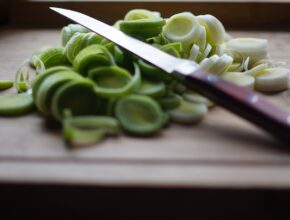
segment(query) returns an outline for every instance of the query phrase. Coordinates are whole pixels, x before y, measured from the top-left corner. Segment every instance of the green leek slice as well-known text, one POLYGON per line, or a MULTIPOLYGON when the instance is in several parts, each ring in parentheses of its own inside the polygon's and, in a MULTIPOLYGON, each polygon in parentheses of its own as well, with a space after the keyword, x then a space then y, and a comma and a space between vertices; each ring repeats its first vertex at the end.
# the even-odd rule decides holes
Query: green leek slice
POLYGON ((159 80, 164 80, 162 81, 168 82, 172 80, 172 76, 169 74, 154 66, 140 59, 138 60, 138 64, 140 68, 142 75, 148 78, 159 80))
POLYGON ((101 44, 101 43, 104 39, 104 38, 94 33, 90 32, 91 33, 75 33, 67 43, 64 50, 65 54, 72 65, 74 61, 76 56, 78 55, 80 51, 87 47, 91 45, 97 44, 101 44))
POLYGON ((71 70, 70 69, 70 68, 63 66, 56 66, 58 67, 53 67, 48 69, 41 74, 37 75, 37 76, 32 82, 32 94, 34 101, 36 98, 36 96, 38 92, 38 90, 40 86, 45 79, 46 78, 50 75, 63 71, 71 70))
POLYGON ((31 112, 34 108, 34 104, 33 102, 32 95, 27 93, 23 93, 19 94, 9 94, 1 96, 0 97, 0 115, 3 116, 16 116, 24 114, 31 112))
POLYGON ((116 104, 115 110, 115 114, 117 118, 120 122, 124 130, 130 133, 140 135, 146 135, 156 133, 160 130, 164 123, 163 113, 158 103, 153 99, 149 97, 142 95, 130 95, 121 98, 116 104))
POLYGON ((156 18, 160 18, 160 13, 158 12, 148 10, 144 9, 135 9, 128 11, 125 16, 124 19, 125 20, 136 20, 145 19, 156 18))
POLYGON ((58 88, 67 82, 73 80, 79 80, 83 78, 79 75, 79 74, 72 71, 64 71, 62 72, 58 72, 57 74, 53 74, 45 78, 43 82, 41 84, 36 95, 35 99, 35 103, 37 107, 40 112, 47 115, 50 114, 51 109, 51 101, 54 94, 58 88))
POLYGON ((75 33, 87 33, 88 31, 89 30, 84 27, 78 24, 70 24, 62 28, 61 33, 61 38, 62 46, 66 46, 67 43, 70 39, 75 33))
POLYGON ((98 97, 94 91, 94 87, 93 83, 88 80, 73 80, 67 82, 57 89, 52 99, 51 108, 52 114, 56 120, 62 120, 64 109, 70 109, 73 115, 93 115, 97 114, 99 106, 98 103, 98 97))
POLYGON ((125 33, 131 36, 138 38, 145 39, 153 37, 158 35, 162 32, 162 28, 165 24, 165 20, 161 18, 149 18, 149 19, 129 20, 125 20, 120 22, 119 25, 120 30, 125 33))
POLYGON ((119 65, 124 65, 125 63, 125 56, 124 52, 117 46, 115 44, 113 50, 113 54, 116 64, 119 65))
POLYGON ((187 87, 182 83, 179 82, 175 80, 170 83, 172 84, 169 84, 169 88, 176 93, 181 94, 182 94, 186 91, 187 87))
POLYGON ((30 61, 32 65, 36 68, 39 67, 39 60, 42 62, 46 69, 50 68, 51 67, 62 65, 67 65, 70 63, 65 55, 63 47, 53 46, 50 47, 43 48, 33 54, 31 59, 30 61))
POLYGON ((178 95, 173 93, 171 93, 164 96, 156 99, 156 100, 160 105, 162 108, 167 110, 176 108, 181 104, 181 100, 182 100, 181 96, 178 95))
POLYGON ((12 87, 14 83, 12 80, 0 80, 0 91, 5 90, 6 90, 12 87))
POLYGON ((68 117, 64 118, 63 123, 63 136, 67 143, 71 146, 75 146, 86 145, 96 143, 102 140, 107 134, 112 135, 117 135, 120 131, 119 126, 119 122, 115 119, 111 117, 103 116, 76 116, 72 117, 68 117))
POLYGON ((141 79, 140 69, 139 69, 138 65, 134 64, 135 72, 133 76, 125 69, 115 66, 95 68, 89 72, 89 78, 95 82, 95 91, 100 97, 109 98, 120 97, 134 92, 140 87, 141 79))
POLYGON ((173 56, 180 58, 181 58, 182 46, 183 45, 179 42, 175 42, 171 43, 161 46, 160 49, 165 52, 172 55, 173 56))
POLYGON ((166 87, 163 81, 150 80, 146 79, 142 79, 141 85, 138 91, 136 92, 139 94, 146 95, 154 98, 156 97, 160 97, 165 95, 166 91, 166 87))
POLYGON ((76 57, 73 63, 73 70, 87 77, 88 71, 96 67, 108 66, 116 64, 113 57, 106 47, 105 47, 101 45, 92 45, 88 47, 87 47, 80 52, 76 57))

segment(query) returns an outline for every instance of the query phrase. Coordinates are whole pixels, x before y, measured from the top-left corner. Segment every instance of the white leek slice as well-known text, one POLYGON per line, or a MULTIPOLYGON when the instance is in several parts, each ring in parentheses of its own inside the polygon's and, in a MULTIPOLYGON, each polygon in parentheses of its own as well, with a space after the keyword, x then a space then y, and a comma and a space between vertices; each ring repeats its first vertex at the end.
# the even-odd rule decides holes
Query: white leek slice
POLYGON ((184 100, 182 100, 180 106, 172 110, 169 111, 170 118, 175 122, 185 124, 197 123, 198 122, 205 116, 208 110, 206 105, 202 103, 195 103, 184 100))
POLYGON ((200 64, 200 68, 205 71, 212 73, 218 74, 218 75, 222 74, 228 70, 228 69, 231 65, 233 61, 233 58, 225 54, 220 57, 218 55, 214 55, 207 59, 204 59, 200 64))
POLYGON ((235 51, 241 54, 244 58, 249 57, 250 57, 250 64, 252 64, 262 59, 264 59, 268 57, 268 42, 266 39, 252 38, 234 38, 236 39, 229 40, 226 44, 226 49, 235 51))
POLYGON ((264 73, 260 75, 255 78, 255 89, 259 91, 266 92, 276 92, 284 90, 289 88, 289 78, 290 70, 285 68, 275 67, 277 68, 268 68, 264 73))
POLYGON ((219 58, 216 62, 209 70, 209 71, 220 75, 221 74, 222 74, 227 71, 230 66, 231 65, 233 61, 232 57, 229 56, 225 54, 220 57, 219 58))
POLYGON ((204 51, 200 52, 198 58, 197 56, 196 60, 198 63, 207 57, 208 57, 208 56, 210 53, 212 49, 212 46, 209 44, 208 43, 204 51))
POLYGON ((167 20, 165 25, 163 28, 163 34, 169 41, 174 42, 180 42, 182 43, 184 52, 188 52, 190 50, 190 46, 192 45, 199 35, 199 32, 200 26, 196 18, 192 13, 188 12, 182 12, 184 13, 179 13, 172 16, 167 20))
POLYGON ((255 78, 251 76, 241 72, 228 72, 222 75, 223 80, 224 79, 231 82, 243 87, 249 88, 253 89, 254 88, 255 78))
POLYGON ((236 63, 232 63, 228 69, 227 71, 230 72, 241 72, 243 69, 243 63, 239 63, 235 62, 236 63))
POLYGON ((224 42, 227 42, 232 39, 232 36, 228 33, 227 32, 225 33, 224 42))
POLYGON ((248 68, 249 57, 245 58, 239 53, 235 51, 229 50, 225 50, 222 52, 232 57, 233 58, 233 62, 231 66, 229 67, 227 71, 230 72, 241 72, 246 68, 244 67, 248 68))
POLYGON ((200 51, 200 47, 198 45, 194 44, 193 45, 190 51, 189 58, 190 59, 194 61, 196 61, 196 60, 198 56, 200 51))
POLYGON ((263 59, 261 60, 260 60, 252 65, 254 66, 254 67, 259 65, 262 64, 267 64, 269 68, 276 67, 286 67, 286 62, 282 61, 275 61, 268 59, 263 59))
POLYGON ((196 41, 196 43, 200 48, 201 51, 204 51, 206 47, 207 42, 206 37, 206 30, 204 26, 200 26, 199 33, 199 35, 196 41))
POLYGON ((255 77, 263 74, 268 67, 269 67, 268 64, 264 63, 263 63, 259 65, 254 67, 253 68, 249 70, 244 72, 245 74, 250 75, 255 77))
POLYGON ((247 57, 243 63, 243 68, 246 72, 247 70, 248 72, 249 68, 250 57, 247 57))
POLYGON ((197 16, 198 20, 200 25, 204 26, 206 28, 207 38, 207 42, 214 46, 218 45, 224 42, 225 36, 225 31, 224 27, 220 21, 215 17, 211 15, 207 14, 208 15, 201 15, 197 16))
POLYGON ((219 57, 218 55, 213 55, 215 56, 210 56, 212 57, 208 58, 203 59, 201 63, 200 62, 200 66, 199 68, 207 72, 209 72, 212 66, 218 61, 219 57))
POLYGON ((212 48, 211 44, 207 44, 206 49, 205 47, 204 53, 203 53, 206 58, 210 53, 212 49, 212 48))
POLYGON ((233 61, 233 58, 225 54, 221 56, 218 62, 216 69, 216 73, 218 74, 222 74, 227 71, 228 71, 228 68, 232 65, 233 61))
POLYGON ((213 47, 211 53, 214 54, 216 54, 220 56, 223 55, 223 49, 221 45, 216 45, 214 46, 213 47))

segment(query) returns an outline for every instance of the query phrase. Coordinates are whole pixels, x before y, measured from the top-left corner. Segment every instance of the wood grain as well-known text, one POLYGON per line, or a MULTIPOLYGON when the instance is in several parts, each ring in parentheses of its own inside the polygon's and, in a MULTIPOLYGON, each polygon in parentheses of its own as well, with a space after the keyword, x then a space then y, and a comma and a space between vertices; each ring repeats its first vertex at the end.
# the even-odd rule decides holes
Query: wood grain
MULTIPOLYGON (((98 145, 77 150, 71 150, 66 147, 62 140, 59 127, 50 124, 36 113, 27 116, 15 118, 0 118, 0 182, 19 182, 54 183, 102 185, 147 185, 200 187, 290 187, 289 173, 290 167, 290 152, 266 134, 250 124, 218 107, 210 112, 202 123, 192 127, 176 125, 172 125, 164 130, 157 136, 149 138, 140 138, 123 136, 106 140, 98 145)), ((0 30, 0 79, 13 79, 16 70, 23 60, 29 57, 33 51, 44 45, 60 44, 60 30, 48 29, 37 30, 33 29, 14 29, 8 28, 0 30)), ((232 32, 232 36, 242 36, 263 37, 269 39, 272 58, 290 63, 289 53, 290 49, 290 32, 232 32)), ((289 90, 267 98, 279 105, 290 109, 290 101, 289 90)))

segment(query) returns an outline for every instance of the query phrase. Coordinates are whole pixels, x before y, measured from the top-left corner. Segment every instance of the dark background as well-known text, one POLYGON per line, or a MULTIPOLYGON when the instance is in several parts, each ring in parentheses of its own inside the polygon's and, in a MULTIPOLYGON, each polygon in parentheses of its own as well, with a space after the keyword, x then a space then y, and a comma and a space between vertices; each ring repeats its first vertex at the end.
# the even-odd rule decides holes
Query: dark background
POLYGON ((209 220, 219 219, 246 220, 252 219, 275 220, 290 219, 289 206, 289 190, 245 189, 208 189, 198 188, 194 189, 186 188, 182 189, 170 188, 165 189, 151 188, 121 188, 77 186, 43 185, 13 185, 7 184, 0 187, 0 198, 1 216, 7 216, 2 219, 28 219, 32 220, 73 219, 136 219, 140 220, 157 219, 172 219, 181 220, 186 219, 209 220))
POLYGON ((5 0, 0 0, 0 25, 3 24, 1 25, 8 23, 9 17, 9 9, 8 2, 5 0))
POLYGON ((138 1, 111 0, 105 1, 84 1, 80 0, 76 1, 65 1, 63 2, 51 0, 40 0, 36 1, 26 0, 0 0, 0 21, 3 23, 11 22, 9 23, 15 26, 44 28, 51 27, 60 27, 66 24, 66 20, 47 9, 51 6, 56 7, 62 7, 80 11, 97 18, 100 18, 107 23, 113 23, 121 17, 123 17, 128 10, 136 8, 146 8, 150 10, 155 10, 160 11, 163 17, 168 17, 173 14, 183 11, 190 11, 196 14, 211 14, 216 16, 220 19, 227 29, 250 30, 290 30, 290 1, 266 1, 266 2, 251 0, 243 0, 235 1, 221 0, 211 1, 207 0, 201 1, 183 1, 176 0, 175 2, 163 0, 146 2, 146 0, 138 1), (115 6, 117 1, 118 7, 115 6))

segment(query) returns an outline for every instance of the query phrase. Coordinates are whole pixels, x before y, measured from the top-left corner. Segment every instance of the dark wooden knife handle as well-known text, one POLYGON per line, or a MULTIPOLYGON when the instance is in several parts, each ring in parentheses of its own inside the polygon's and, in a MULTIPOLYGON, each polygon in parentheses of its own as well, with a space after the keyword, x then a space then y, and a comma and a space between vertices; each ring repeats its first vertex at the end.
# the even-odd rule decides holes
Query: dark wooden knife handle
POLYGON ((199 70, 185 76, 185 84, 201 94, 209 98, 217 104, 242 117, 253 123, 266 131, 270 134, 282 141, 290 144, 290 113, 284 109, 280 108, 269 102, 261 95, 249 89, 247 89, 226 81, 215 75, 206 73, 199 70))

